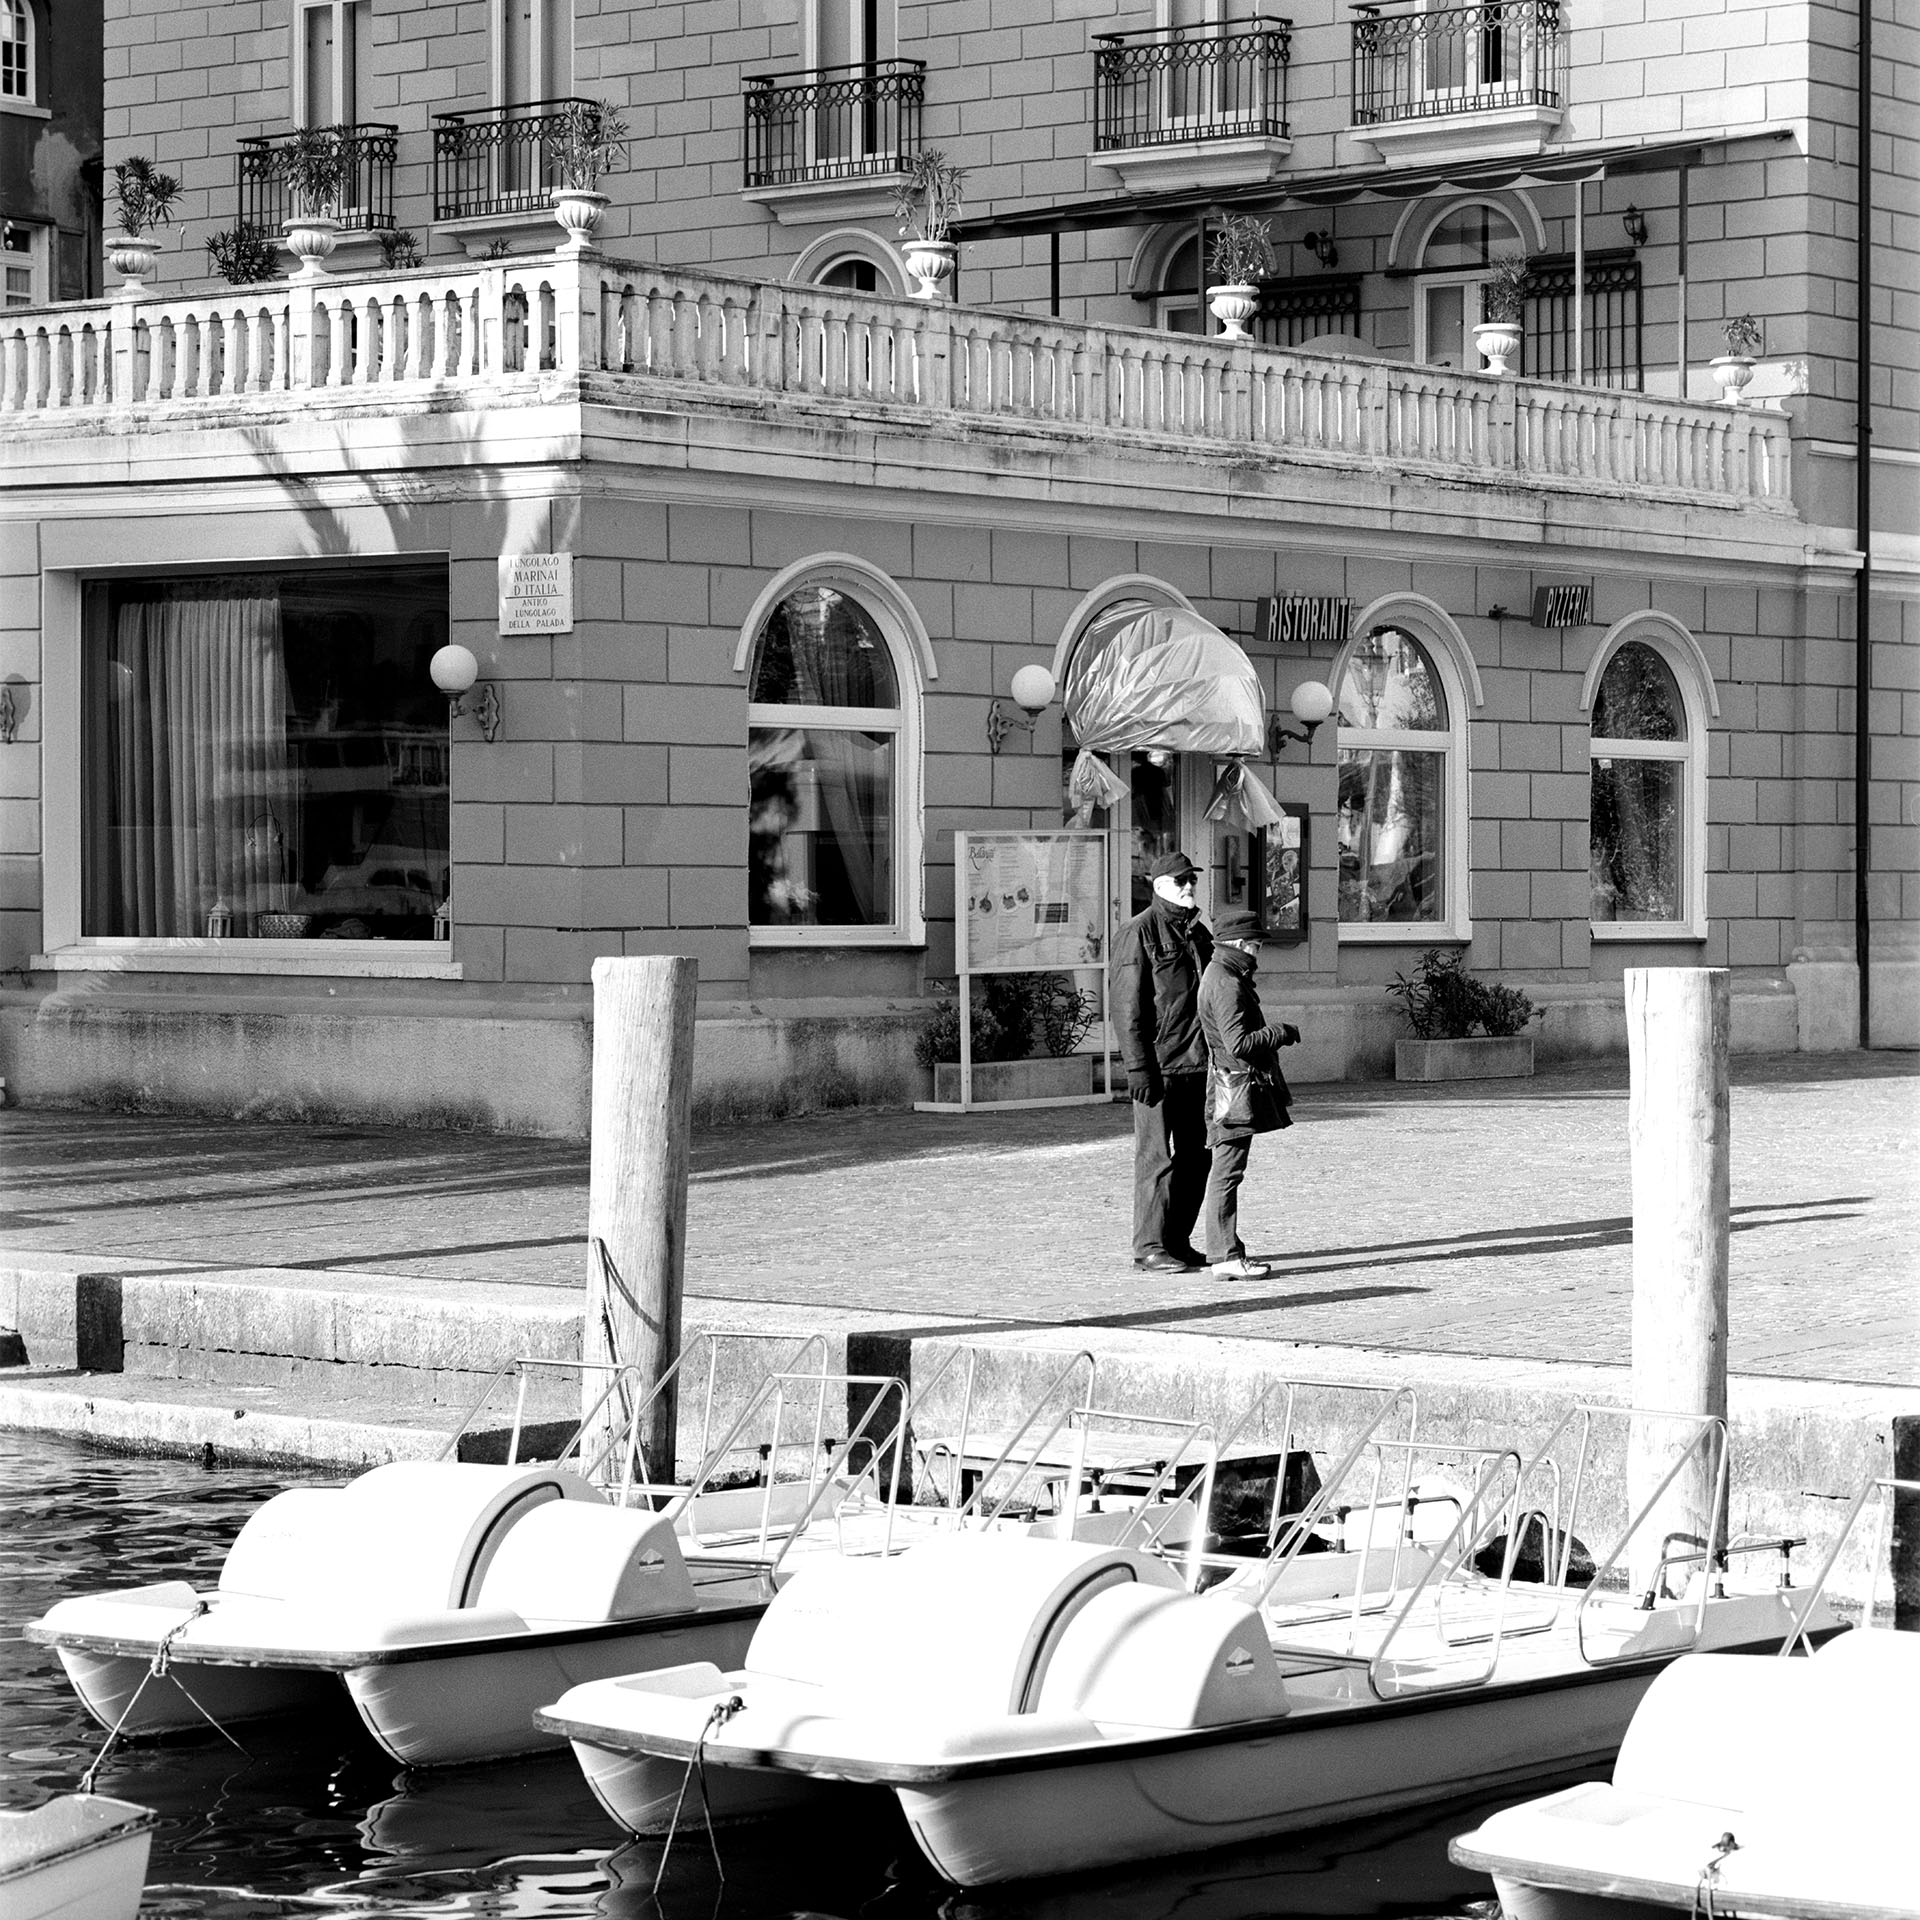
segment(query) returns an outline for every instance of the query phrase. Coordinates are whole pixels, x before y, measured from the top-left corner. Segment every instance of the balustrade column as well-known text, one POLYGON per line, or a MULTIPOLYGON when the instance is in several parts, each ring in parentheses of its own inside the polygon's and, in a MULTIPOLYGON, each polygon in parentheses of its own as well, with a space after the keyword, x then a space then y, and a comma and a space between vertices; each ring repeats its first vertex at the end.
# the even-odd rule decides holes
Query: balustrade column
POLYGON ((581 258, 556 258, 550 270, 554 307, 554 360, 556 370, 579 374, 604 368, 601 324, 602 286, 600 266, 581 258))

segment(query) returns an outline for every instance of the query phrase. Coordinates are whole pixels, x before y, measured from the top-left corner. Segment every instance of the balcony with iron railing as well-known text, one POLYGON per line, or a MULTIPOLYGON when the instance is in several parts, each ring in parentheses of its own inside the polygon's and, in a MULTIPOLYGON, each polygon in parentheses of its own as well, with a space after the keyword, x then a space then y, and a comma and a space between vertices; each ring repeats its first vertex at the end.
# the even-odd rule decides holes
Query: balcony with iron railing
POLYGON ((1244 471, 1304 462, 1318 487, 1378 488, 1383 470, 1445 490, 1491 487, 1507 505, 1518 488, 1558 499, 1561 519, 1585 495, 1616 536, 1626 517, 1652 542, 1686 505, 1791 515, 1789 420, 1778 414, 1568 385, 908 300, 836 288, 752 281, 605 259, 545 255, 156 297, 124 297, 0 315, 0 439, 34 448, 4 464, 23 474, 125 461, 128 434, 165 461, 179 442, 157 428, 238 433, 238 458, 281 430, 310 437, 305 413, 388 415, 419 402, 433 410, 617 406, 652 418, 725 423, 712 443, 761 462, 818 428, 944 438, 953 453, 988 444, 997 477, 1028 448, 1039 472, 1053 476, 1065 441, 1078 442, 1083 463, 1107 456, 1119 485, 1147 485, 1167 461, 1244 471))
MULTIPOLYGON (((399 128, 385 123, 356 123, 323 128, 337 149, 342 163, 342 181, 329 207, 315 210, 329 212, 347 233, 386 232, 394 227, 394 178, 399 128)), ((278 235, 291 210, 284 153, 296 135, 291 134, 242 138, 236 154, 238 225, 266 235, 278 235)))
POLYGON ((1111 172, 1130 188, 1236 185, 1270 178, 1290 149, 1287 86, 1292 22, 1276 18, 1094 35, 1094 166, 1111 172))
POLYGON ((584 114, 589 131, 598 132, 601 109, 595 101, 562 98, 433 116, 433 219, 437 225, 452 225, 457 234, 484 241, 517 228, 542 226, 551 221, 551 193, 559 183, 559 141, 573 114, 584 114))
POLYGON ((1351 27, 1353 135, 1390 156, 1414 158, 1470 152, 1492 155, 1537 152, 1562 116, 1564 105, 1563 41, 1560 0, 1484 0, 1478 5, 1446 9, 1393 11, 1364 0, 1351 27))
POLYGON ((921 146, 926 67, 922 60, 895 58, 786 74, 744 77, 745 197, 772 208, 778 218, 808 219, 830 211, 851 217, 884 211, 894 182, 905 173, 921 146))

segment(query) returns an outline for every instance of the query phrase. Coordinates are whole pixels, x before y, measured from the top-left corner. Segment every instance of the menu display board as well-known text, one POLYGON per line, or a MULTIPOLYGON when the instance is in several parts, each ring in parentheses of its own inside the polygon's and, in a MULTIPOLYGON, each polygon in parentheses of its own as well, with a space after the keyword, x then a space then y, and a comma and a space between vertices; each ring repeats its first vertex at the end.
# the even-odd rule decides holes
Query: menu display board
POLYGON ((1060 971, 1105 966, 1108 958, 1108 902, 1106 834, 1098 830, 956 834, 956 915, 962 950, 957 959, 961 973, 1060 971))

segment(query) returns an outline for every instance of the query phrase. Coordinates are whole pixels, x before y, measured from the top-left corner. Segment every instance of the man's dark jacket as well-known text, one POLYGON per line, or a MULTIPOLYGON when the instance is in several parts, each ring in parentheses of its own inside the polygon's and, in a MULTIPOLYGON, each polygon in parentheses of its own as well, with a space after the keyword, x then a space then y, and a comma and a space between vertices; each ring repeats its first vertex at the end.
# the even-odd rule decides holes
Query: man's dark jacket
MULTIPOLYGON (((1246 1068, 1258 1069, 1270 1093, 1264 1104, 1278 1112, 1278 1125, 1290 1124, 1285 1114, 1292 1096, 1277 1061, 1284 1035, 1279 1025, 1266 1025, 1254 981, 1255 957, 1230 947, 1220 950, 1204 973, 1199 996, 1200 1018, 1213 1065, 1223 1073, 1246 1068)), ((1218 1137, 1233 1137, 1269 1129, 1263 1126, 1224 1127, 1215 1122, 1211 1131, 1218 1137)))
POLYGON ((1194 910, 1176 907, 1156 896, 1147 909, 1124 925, 1115 946, 1112 980, 1113 1009, 1123 1060, 1130 1073, 1156 1068, 1162 1075, 1204 1072, 1208 1056, 1199 1021, 1199 981, 1213 953, 1211 937, 1194 910))

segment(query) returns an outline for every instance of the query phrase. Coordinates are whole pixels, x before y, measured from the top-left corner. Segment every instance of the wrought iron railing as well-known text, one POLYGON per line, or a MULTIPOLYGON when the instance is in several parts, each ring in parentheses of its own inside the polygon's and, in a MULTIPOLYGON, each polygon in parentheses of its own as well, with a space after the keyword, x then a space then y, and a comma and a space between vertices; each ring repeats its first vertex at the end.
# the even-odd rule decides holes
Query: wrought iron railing
POLYGON ((1165 143, 1257 136, 1287 138, 1287 80, 1292 22, 1276 19, 1095 36, 1095 151, 1112 151, 1165 143))
POLYGON ((1485 0, 1484 4, 1443 11, 1382 12, 1363 3, 1352 26, 1352 81, 1355 125, 1378 124, 1432 116, 1481 113, 1505 108, 1561 104, 1561 13, 1559 0, 1485 0))
MULTIPOLYGON (((383 231, 394 227, 394 173, 399 129, 387 123, 358 123, 321 129, 333 137, 342 158, 342 183, 329 211, 349 231, 383 231)), ((269 235, 278 233, 291 210, 283 157, 293 134, 242 138, 236 153, 238 225, 269 235)))
POLYGON ((565 98, 433 117, 433 216, 436 222, 480 215, 548 210, 553 188, 559 184, 557 147, 560 130, 574 111, 584 111, 591 131, 598 132, 600 110, 596 102, 565 98))
POLYGON ((756 188, 890 174, 905 171, 920 146, 926 63, 912 59, 891 59, 792 74, 745 77, 746 186, 756 188))

